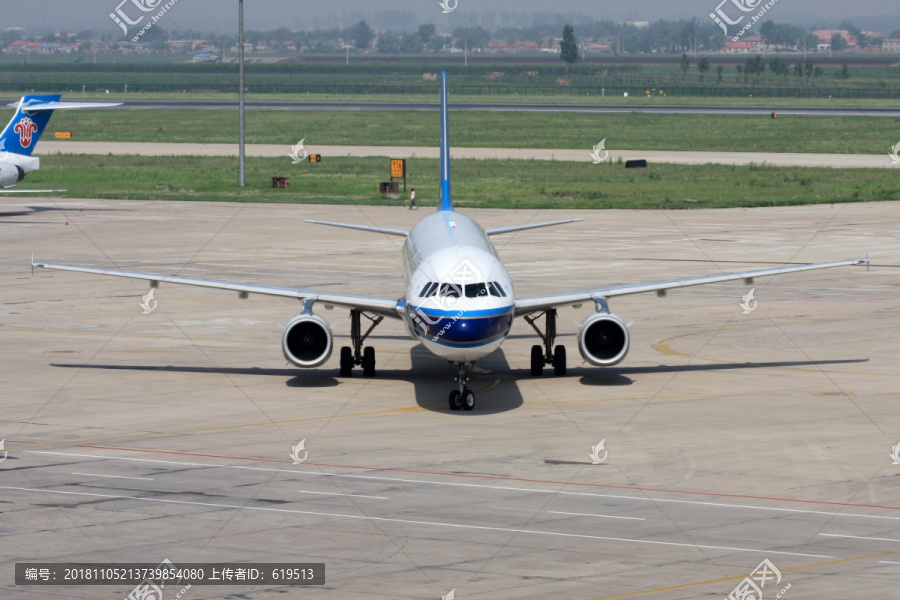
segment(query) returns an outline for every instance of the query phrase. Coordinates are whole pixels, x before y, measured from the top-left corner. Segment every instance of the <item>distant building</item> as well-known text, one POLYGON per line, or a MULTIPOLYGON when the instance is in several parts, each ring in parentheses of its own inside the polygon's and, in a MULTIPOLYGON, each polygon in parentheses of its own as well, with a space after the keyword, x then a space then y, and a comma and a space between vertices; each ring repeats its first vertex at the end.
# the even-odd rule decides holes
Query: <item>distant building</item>
POLYGON ((743 42, 728 42, 722 51, 728 53, 749 53, 757 51, 757 45, 753 43, 743 42))
POLYGON ((900 52, 900 38, 885 38, 883 41, 882 48, 884 51, 891 52, 900 52))
POLYGON ((8 45, 4 50, 5 53, 17 54, 26 53, 26 46, 28 46, 29 42, 22 40, 18 40, 8 45))
POLYGON ((820 40, 816 48, 820 51, 827 51, 831 50, 831 41, 834 34, 839 34, 847 43, 850 48, 856 47, 858 43, 856 39, 846 30, 815 30, 810 32, 820 40))
POLYGON ((762 51, 766 46, 763 39, 761 35, 754 35, 742 38, 741 42, 752 44, 755 46, 755 50, 762 51))

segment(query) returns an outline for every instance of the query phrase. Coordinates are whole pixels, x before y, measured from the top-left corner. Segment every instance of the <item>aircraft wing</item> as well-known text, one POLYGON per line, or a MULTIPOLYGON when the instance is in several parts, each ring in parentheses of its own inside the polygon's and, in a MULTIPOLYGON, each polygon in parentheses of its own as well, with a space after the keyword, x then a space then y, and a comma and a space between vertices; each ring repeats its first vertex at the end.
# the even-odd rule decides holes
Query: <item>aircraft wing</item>
POLYGON ((583 218, 575 218, 577 219, 572 219, 541 223, 516 226, 511 226, 489 229, 485 230, 485 233, 489 236, 525 230, 544 227, 583 221, 583 218))
MULTIPOLYGON (((23 110, 27 112, 46 111, 87 108, 103 108, 119 106, 124 103, 73 102, 68 102, 54 101, 52 102, 36 102, 32 104, 24 105, 23 110)), ((13 108, 19 108, 19 102, 15 102, 6 105, 13 108)))
POLYGON ((771 276, 790 273, 843 266, 868 264, 870 260, 868 251, 865 259, 850 260, 827 263, 810 264, 777 268, 693 277, 634 284, 628 284, 588 290, 518 298, 515 301, 515 315, 519 316, 563 306, 624 295, 653 291, 659 292, 669 289, 743 279, 750 283, 755 277, 771 276))
POLYGON ((409 231, 401 229, 380 227, 324 221, 317 220, 305 219, 304 221, 309 223, 325 225, 329 226, 346 228, 373 232, 406 237, 409 233, 409 231))
POLYGON ((397 311, 398 299, 393 299, 328 292, 321 292, 296 288, 203 279, 173 275, 143 273, 75 266, 43 263, 35 263, 32 258, 32 267, 61 270, 146 280, 151 281, 151 286, 155 287, 160 282, 188 285, 234 291, 242 295, 250 293, 294 298, 302 300, 313 300, 323 304, 364 311, 392 318, 401 318, 397 311))

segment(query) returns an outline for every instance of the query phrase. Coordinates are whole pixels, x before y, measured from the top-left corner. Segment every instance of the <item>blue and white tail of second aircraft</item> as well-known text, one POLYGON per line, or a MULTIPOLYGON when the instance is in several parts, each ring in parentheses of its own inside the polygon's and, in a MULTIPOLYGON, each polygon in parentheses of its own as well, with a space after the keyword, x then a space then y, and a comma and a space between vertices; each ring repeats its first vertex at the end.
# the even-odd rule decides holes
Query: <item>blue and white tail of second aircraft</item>
POLYGON ((0 188, 10 187, 21 181, 26 174, 40 169, 40 159, 32 156, 37 143, 47 126, 54 110, 80 108, 103 108, 119 105, 115 103, 61 102, 61 94, 46 94, 44 95, 26 95, 16 104, 9 105, 16 108, 15 114, 0 135, 0 188))

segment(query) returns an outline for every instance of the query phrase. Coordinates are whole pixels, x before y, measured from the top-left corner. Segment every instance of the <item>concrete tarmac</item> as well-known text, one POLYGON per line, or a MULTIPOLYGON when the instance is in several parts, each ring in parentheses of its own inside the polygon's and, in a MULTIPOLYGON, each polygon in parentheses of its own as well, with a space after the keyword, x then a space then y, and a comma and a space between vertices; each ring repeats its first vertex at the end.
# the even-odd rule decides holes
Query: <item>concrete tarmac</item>
MULTIPOLYGON (((13 563, 27 561, 158 562, 325 562, 326 586, 295 591, 279 585, 191 587, 181 599, 318 597, 344 600, 453 597, 491 599, 724 598, 766 559, 774 566, 763 588, 765 598, 894 598, 900 585, 900 467, 890 456, 899 443, 900 202, 742 210, 650 211, 468 210, 485 228, 581 216, 584 222, 493 238, 521 296, 768 266, 858 258, 872 252, 872 264, 756 280, 756 308, 746 315, 739 305, 749 288, 733 283, 616 298, 610 308, 631 325, 632 352, 621 365, 604 369, 587 366, 578 357, 576 333, 592 307, 560 310, 560 342, 568 347, 569 375, 531 377, 528 354, 537 337, 521 319, 501 349, 482 362, 472 385, 479 398, 474 412, 452 412, 446 407, 454 371, 409 338, 397 320, 380 324, 370 340, 377 353, 377 377, 338 378, 337 352, 323 368, 302 371, 286 365, 279 347, 282 324, 301 310, 297 301, 165 284, 155 291, 156 308, 146 315, 140 306, 147 282, 29 268, 32 251, 38 260, 391 296, 401 293, 399 239, 306 224, 305 217, 408 228, 425 213, 387 207, 103 201, 88 199, 5 199, 0 207, 0 354, 0 436, 7 452, 0 466, 0 597, 121 600, 132 586, 14 586, 13 563), (297 465, 290 454, 302 439, 307 453, 297 465)), ((334 325, 337 347, 348 342, 347 312, 315 309, 334 325)))
MULTIPOLYGON (((695 165, 710 164, 748 165, 752 163, 786 167, 875 168, 897 167, 890 155, 799 153, 689 151, 609 150, 607 161, 645 159, 651 162, 695 165)), ((77 154, 163 156, 238 156, 238 144, 220 144, 40 141, 36 155, 77 154)), ((451 147, 453 159, 489 159, 556 160, 582 162, 592 162, 591 148, 571 149, 484 148, 451 147)), ((308 152, 321 154, 326 158, 330 156, 379 156, 395 158, 439 158, 439 147, 311 145, 304 146, 308 152)), ((245 146, 247 157, 287 157, 291 152, 291 146, 272 144, 249 144, 245 146)))

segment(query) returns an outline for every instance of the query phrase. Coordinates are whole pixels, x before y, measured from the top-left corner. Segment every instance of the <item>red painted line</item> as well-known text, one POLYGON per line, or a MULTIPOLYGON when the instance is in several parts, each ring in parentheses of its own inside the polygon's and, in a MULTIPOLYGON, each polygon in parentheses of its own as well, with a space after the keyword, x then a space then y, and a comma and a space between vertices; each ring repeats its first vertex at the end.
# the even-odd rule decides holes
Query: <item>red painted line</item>
MULTIPOLYGON (((276 459, 269 459, 218 455, 197 453, 191 453, 171 451, 155 450, 117 447, 112 447, 92 445, 77 445, 74 447, 100 449, 117 450, 146 453, 167 454, 187 456, 239 460, 258 462, 268 462, 292 464, 292 461, 276 459)), ((313 463, 303 463, 306 464, 315 464, 313 463)), ((360 469, 365 467, 356 467, 360 469)), ((327 466, 325 465, 316 465, 319 466, 327 466)))
MULTIPOLYGON (((900 510, 900 507, 802 499, 750 495, 640 487, 589 483, 578 483, 560 481, 458 473, 362 466, 304 462, 304 466, 353 469, 381 472, 389 472, 449 477, 454 477, 568 486, 664 493, 742 499, 762 500, 780 502, 828 505, 843 507, 866 508, 889 510, 900 510)), ((292 465, 292 461, 283 460, 195 453, 90 445, 77 445, 76 447, 146 453, 212 458, 258 462, 278 463, 292 465)))

